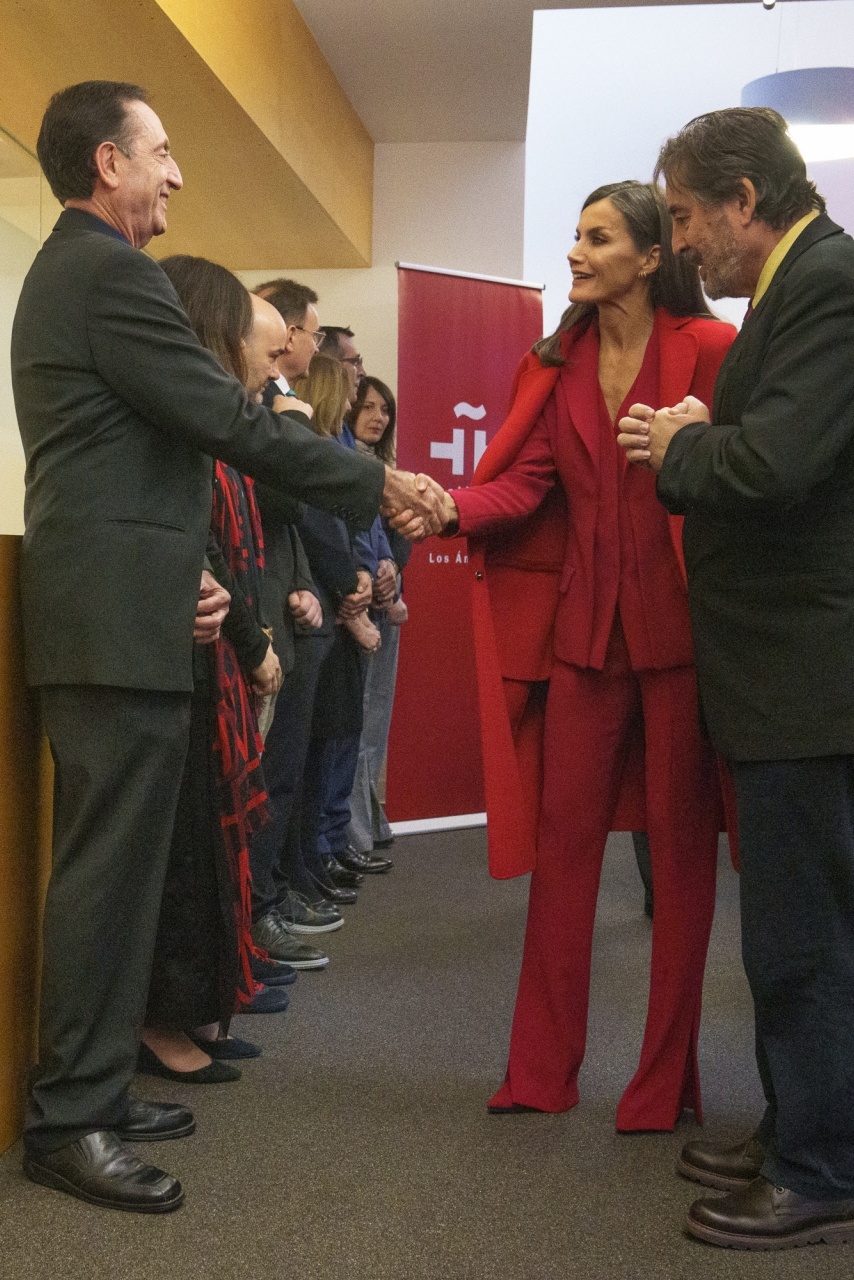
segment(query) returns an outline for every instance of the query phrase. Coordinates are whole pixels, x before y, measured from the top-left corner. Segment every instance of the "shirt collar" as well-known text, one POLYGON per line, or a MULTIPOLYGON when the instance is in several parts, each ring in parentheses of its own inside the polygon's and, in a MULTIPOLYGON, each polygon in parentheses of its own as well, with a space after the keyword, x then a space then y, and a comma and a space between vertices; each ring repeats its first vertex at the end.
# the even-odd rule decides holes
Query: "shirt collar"
POLYGON ((774 248, 763 266, 755 292, 751 300, 751 308, 755 309, 768 289, 775 274, 789 250, 806 227, 810 223, 818 216, 818 210, 813 210, 793 225, 774 248))

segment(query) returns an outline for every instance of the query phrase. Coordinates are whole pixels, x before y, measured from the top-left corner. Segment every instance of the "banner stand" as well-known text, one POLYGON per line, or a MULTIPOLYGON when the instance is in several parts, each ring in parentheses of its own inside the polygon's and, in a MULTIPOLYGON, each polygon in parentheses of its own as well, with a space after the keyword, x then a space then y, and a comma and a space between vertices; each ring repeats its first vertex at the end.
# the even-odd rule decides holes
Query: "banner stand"
MULTIPOLYGON (((481 456, 506 417, 513 378, 521 358, 542 335, 542 285, 400 262, 398 268, 399 326, 397 463, 403 470, 428 473, 447 490, 468 485, 481 456)), ((401 633, 398 679, 388 752, 385 810, 394 830, 400 834, 484 825, 485 807, 471 620, 471 577, 466 540, 433 538, 416 547, 404 572, 403 596, 410 613, 401 633)))

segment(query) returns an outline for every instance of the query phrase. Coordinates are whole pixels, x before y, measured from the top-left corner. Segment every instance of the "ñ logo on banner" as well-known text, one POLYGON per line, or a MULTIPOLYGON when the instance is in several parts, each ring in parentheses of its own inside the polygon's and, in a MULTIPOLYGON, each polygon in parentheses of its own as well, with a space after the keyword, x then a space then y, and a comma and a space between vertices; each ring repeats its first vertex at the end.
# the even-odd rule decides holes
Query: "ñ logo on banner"
MULTIPOLYGON (((467 433, 465 428, 454 428, 452 435, 452 441, 448 443, 435 441, 430 442, 430 458, 446 459, 451 461, 451 470, 453 475, 463 475, 465 471, 466 437, 467 433)), ((464 401, 454 405, 454 414, 458 419, 462 417, 480 421, 486 416, 485 405, 474 406, 464 401)), ((472 472, 475 470, 486 448, 486 430, 475 429, 472 433, 473 437, 473 457, 472 472)))

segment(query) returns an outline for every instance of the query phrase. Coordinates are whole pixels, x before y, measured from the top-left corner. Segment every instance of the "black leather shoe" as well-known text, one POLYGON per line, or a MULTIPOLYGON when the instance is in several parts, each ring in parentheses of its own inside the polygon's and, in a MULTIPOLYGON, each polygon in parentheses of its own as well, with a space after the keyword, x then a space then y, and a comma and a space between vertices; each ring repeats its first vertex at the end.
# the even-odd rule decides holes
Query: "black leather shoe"
POLYGON ((352 888, 343 888, 330 884, 329 887, 318 888, 318 892, 324 900, 334 905, 335 907, 355 905, 358 900, 358 894, 356 890, 352 888))
POLYGON ((840 1243, 854 1241, 854 1198, 842 1200, 814 1200, 775 1185, 760 1175, 745 1187, 721 1198, 697 1200, 689 1210, 685 1226, 689 1234, 708 1243, 740 1250, 775 1250, 819 1243, 840 1243))
POLYGON ((297 979, 297 972, 292 966, 281 961, 270 958, 263 959, 253 956, 251 960, 251 966, 252 974, 256 981, 268 986, 279 986, 292 985, 297 979))
POLYGON ((348 846, 344 851, 336 854, 337 860, 347 869, 363 874, 384 874, 391 870, 394 863, 388 858, 368 853, 357 852, 352 846, 348 846))
POLYGON ((246 1014, 270 1014, 284 1012, 289 1006, 289 995, 281 988, 262 986, 249 1003, 241 1006, 240 1012, 246 1014))
POLYGON ((214 1061, 201 1068, 189 1071, 182 1071, 168 1067, 144 1044, 140 1044, 137 1067, 140 1073, 158 1077, 181 1083, 199 1085, 217 1084, 238 1081, 241 1077, 241 1071, 227 1062, 214 1061))
POLYGON ((184 1195, 180 1182, 157 1167, 144 1163, 110 1131, 98 1131, 47 1155, 25 1154, 23 1164, 24 1173, 34 1182, 68 1193, 97 1206, 134 1212, 161 1213, 176 1209, 183 1203, 184 1195))
POLYGON ((251 929, 254 943, 267 952, 271 958, 283 961, 297 970, 325 968, 328 963, 328 957, 319 949, 299 941, 290 931, 277 912, 273 911, 256 921, 251 929))
POLYGON ((178 1105, 130 1098, 122 1122, 113 1130, 121 1141, 155 1141, 180 1138, 192 1134, 195 1129, 195 1121, 192 1113, 188 1108, 178 1105))
POLYGON ((339 888, 357 888, 362 884, 364 877, 357 872, 344 867, 336 858, 329 856, 323 860, 325 872, 332 884, 339 888))
POLYGON ((764 1157, 764 1151, 755 1133, 739 1144, 726 1147, 703 1141, 694 1141, 685 1145, 677 1161, 677 1170, 682 1176, 706 1186, 728 1191, 744 1187, 760 1175, 764 1157))
POLYGON ((324 901, 317 905, 309 903, 304 896, 293 891, 289 891, 284 900, 278 905, 277 910, 282 919, 287 923, 292 933, 323 933, 338 930, 344 925, 344 919, 334 906, 324 901))

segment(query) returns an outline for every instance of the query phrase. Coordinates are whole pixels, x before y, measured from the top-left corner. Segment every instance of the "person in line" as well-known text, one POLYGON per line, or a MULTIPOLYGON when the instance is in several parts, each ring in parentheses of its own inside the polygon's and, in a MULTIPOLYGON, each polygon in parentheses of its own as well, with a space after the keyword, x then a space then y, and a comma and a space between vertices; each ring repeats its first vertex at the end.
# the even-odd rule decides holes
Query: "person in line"
POLYGON ((735 1147, 693 1141, 681 1153, 678 1170, 689 1179, 731 1191, 722 1198, 697 1200, 688 1211, 687 1231, 705 1242, 739 1249, 773 1249, 854 1238, 854 646, 854 241, 831 221, 781 116, 765 108, 732 108, 697 117, 663 145, 658 162, 673 220, 673 247, 680 257, 698 265, 708 296, 750 298, 747 318, 720 371, 710 415, 708 397, 635 397, 618 437, 630 459, 657 474, 658 496, 670 512, 685 514, 684 543, 702 710, 713 741, 730 765, 737 799, 743 956, 755 1008, 757 1063, 767 1106, 757 1131, 735 1147))
MULTIPOLYGON (((363 726, 353 786, 349 802, 350 820, 347 832, 348 846, 362 854, 389 847, 393 841, 393 835, 379 796, 379 782, 385 760, 395 691, 401 625, 407 620, 407 610, 400 593, 401 581, 400 574, 408 559, 410 546, 394 529, 384 526, 393 559, 380 559, 373 587, 372 615, 382 641, 366 668, 363 708, 363 726)), ((367 374, 360 380, 356 398, 344 419, 360 450, 374 455, 389 465, 394 465, 396 452, 396 406, 394 396, 386 384, 367 374)))
POLYGON ((308 430, 305 413, 276 414, 250 403, 243 388, 198 341, 164 272, 141 249, 166 229, 168 202, 183 184, 164 129, 140 85, 90 80, 54 94, 43 118, 37 149, 42 168, 63 211, 25 278, 14 321, 11 354, 13 393, 27 464, 21 591, 27 681, 40 690, 42 714, 56 770, 53 822, 53 863, 45 910, 38 1067, 33 1076, 24 1136, 24 1170, 31 1179, 102 1206, 144 1212, 172 1211, 184 1201, 180 1182, 127 1149, 127 1139, 183 1136, 194 1124, 188 1110, 131 1099, 128 1089, 135 1069, 165 874, 189 738, 194 626, 216 635, 229 597, 203 570, 211 503, 211 456, 218 457, 301 498, 344 512, 356 526, 368 527, 382 504, 402 511, 410 497, 437 525, 435 492, 422 480, 383 469, 370 459, 333 449, 308 430))
MULTIPOLYGON (((344 867, 344 874, 386 874, 394 863, 384 855, 358 849, 349 842, 350 804, 359 758, 362 717, 360 709, 358 731, 338 731, 327 737, 320 765, 322 772, 322 799, 318 846, 329 867, 344 867)), ((382 521, 378 516, 367 533, 355 532, 352 541, 358 570, 368 592, 368 604, 378 588, 381 594, 391 591, 393 556, 382 521)), ((364 369, 352 329, 346 326, 326 325, 321 354, 341 362, 349 381, 349 404, 355 403, 364 369)), ((327 662, 327 672, 331 673, 339 659, 344 664, 335 678, 347 698, 363 700, 368 664, 366 658, 355 670, 347 657, 347 651, 338 644, 327 662)), ((381 633, 371 624, 371 644, 358 641, 365 655, 377 653, 381 644, 381 633)), ((345 420, 338 433, 339 441, 354 451, 357 446, 349 425, 345 420)), ((322 703, 324 694, 321 687, 318 697, 322 703)))
POLYGON ((669 217, 656 187, 628 180, 598 188, 585 201, 569 258, 572 302, 555 334, 538 344, 519 369, 510 416, 486 451, 470 489, 452 491, 445 503, 452 528, 471 537, 491 864, 499 876, 533 869, 525 943, 505 1082, 488 1105, 494 1113, 530 1108, 559 1113, 579 1102, 577 1077, 585 1052, 594 918, 605 842, 610 829, 648 830, 655 898, 648 1011, 639 1065, 616 1109, 618 1131, 672 1130, 684 1107, 702 1117, 697 1051, 704 967, 713 913, 721 810, 715 757, 699 726, 693 652, 678 522, 671 522, 656 499, 654 478, 628 466, 616 440, 615 423, 638 398, 675 400, 689 393, 708 394, 735 330, 709 316, 695 269, 671 255, 669 217))

